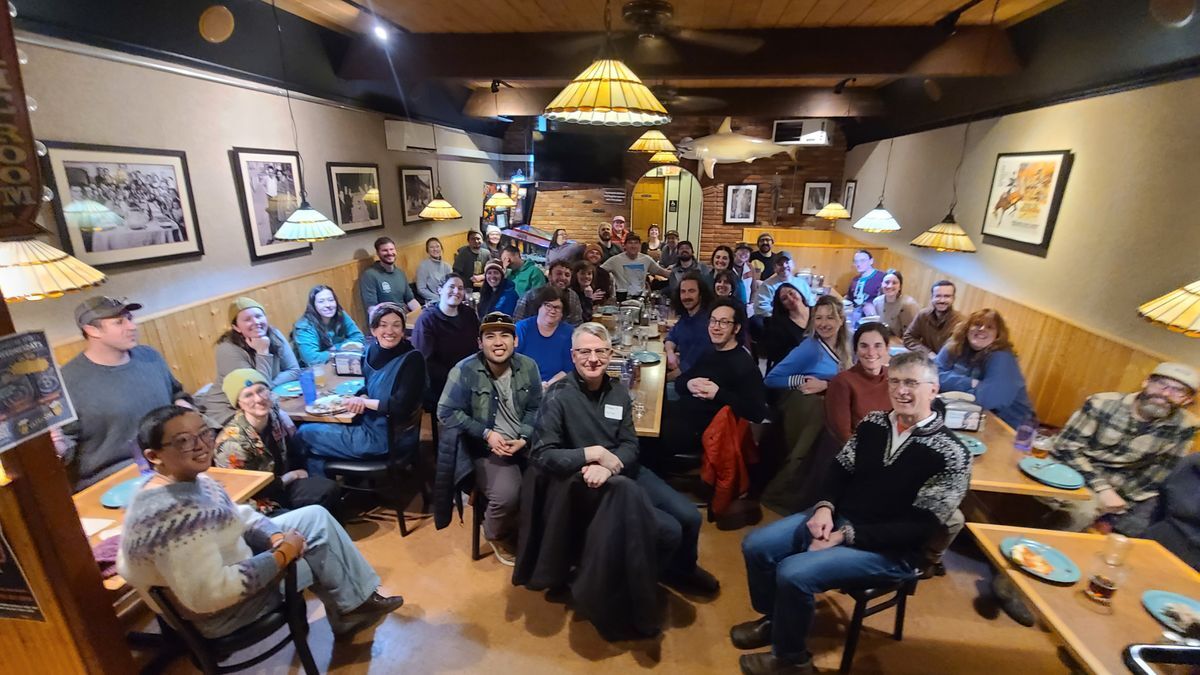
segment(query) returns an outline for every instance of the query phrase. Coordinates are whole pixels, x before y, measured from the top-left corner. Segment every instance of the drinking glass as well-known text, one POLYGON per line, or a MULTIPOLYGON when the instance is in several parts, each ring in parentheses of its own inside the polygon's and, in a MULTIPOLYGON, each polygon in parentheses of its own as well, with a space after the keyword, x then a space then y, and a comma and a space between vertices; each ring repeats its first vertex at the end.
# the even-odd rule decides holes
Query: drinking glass
POLYGON ((632 412, 635 422, 640 422, 643 418, 646 411, 645 398, 643 392, 636 390, 631 392, 632 403, 631 406, 632 412))
POLYGON ((325 391, 327 380, 326 366, 323 364, 317 364, 312 367, 314 380, 315 385, 319 391, 325 391))
POLYGON ((1016 431, 1014 442, 1014 448, 1023 453, 1030 451, 1036 432, 1036 427, 1027 422, 1021 424, 1016 431))
POLYGON ((1031 448, 1031 455, 1036 458, 1040 459, 1044 459, 1049 456, 1052 445, 1052 437, 1037 434, 1033 442, 1031 448))
POLYGON ((1093 561, 1088 576, 1088 582, 1083 592, 1087 598, 1101 605, 1107 606, 1111 605, 1116 592, 1128 576, 1128 570, 1124 565, 1111 563, 1103 553, 1097 553, 1093 561))

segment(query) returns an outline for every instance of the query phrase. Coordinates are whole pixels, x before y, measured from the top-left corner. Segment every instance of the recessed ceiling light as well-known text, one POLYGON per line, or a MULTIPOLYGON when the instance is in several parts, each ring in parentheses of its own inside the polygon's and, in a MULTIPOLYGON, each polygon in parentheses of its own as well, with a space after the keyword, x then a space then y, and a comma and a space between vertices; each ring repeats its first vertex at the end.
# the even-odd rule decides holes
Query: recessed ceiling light
POLYGON ((380 40, 385 42, 388 40, 389 36, 388 32, 382 25, 378 23, 374 25, 373 31, 375 36, 380 40))

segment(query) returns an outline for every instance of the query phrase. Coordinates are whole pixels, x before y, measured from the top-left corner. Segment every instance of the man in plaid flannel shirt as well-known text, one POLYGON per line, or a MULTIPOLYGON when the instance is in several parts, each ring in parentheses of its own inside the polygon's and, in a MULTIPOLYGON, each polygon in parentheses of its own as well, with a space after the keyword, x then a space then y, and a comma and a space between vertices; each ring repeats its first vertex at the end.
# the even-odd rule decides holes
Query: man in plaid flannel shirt
POLYGON ((1200 376, 1195 369, 1180 363, 1162 363, 1144 380, 1142 391, 1130 394, 1102 393, 1089 397, 1082 408, 1073 415, 1054 441, 1052 455, 1079 471, 1095 495, 1088 501, 1055 500, 1052 506, 1068 519, 1062 528, 1081 532, 1101 517, 1109 516, 1116 531, 1139 537, 1150 521, 1160 486, 1181 458, 1187 453, 1200 422, 1184 408, 1191 404, 1200 385, 1200 376))

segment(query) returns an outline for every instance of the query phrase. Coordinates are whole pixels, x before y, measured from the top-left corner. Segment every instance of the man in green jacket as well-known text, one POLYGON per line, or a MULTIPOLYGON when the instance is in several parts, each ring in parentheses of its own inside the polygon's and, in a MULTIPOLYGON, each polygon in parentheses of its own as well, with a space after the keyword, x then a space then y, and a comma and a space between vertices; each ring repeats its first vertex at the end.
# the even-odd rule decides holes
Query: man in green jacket
POLYGON ((525 260, 517 247, 511 245, 504 248, 501 254, 501 262, 508 269, 507 278, 514 282, 516 292, 519 297, 524 295, 530 290, 541 286, 547 283, 546 275, 533 260, 525 260))

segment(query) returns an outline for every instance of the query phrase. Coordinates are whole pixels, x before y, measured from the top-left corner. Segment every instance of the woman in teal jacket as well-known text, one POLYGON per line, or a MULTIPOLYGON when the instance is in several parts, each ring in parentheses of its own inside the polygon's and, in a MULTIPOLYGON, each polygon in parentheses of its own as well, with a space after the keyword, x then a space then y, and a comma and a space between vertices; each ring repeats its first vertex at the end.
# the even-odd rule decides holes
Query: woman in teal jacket
POLYGON ((306 311, 295 323, 292 335, 301 363, 309 366, 328 362, 333 352, 338 350, 348 343, 356 344, 360 351, 364 344, 364 335, 349 315, 341 306, 332 288, 325 285, 317 285, 310 291, 306 311))

